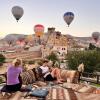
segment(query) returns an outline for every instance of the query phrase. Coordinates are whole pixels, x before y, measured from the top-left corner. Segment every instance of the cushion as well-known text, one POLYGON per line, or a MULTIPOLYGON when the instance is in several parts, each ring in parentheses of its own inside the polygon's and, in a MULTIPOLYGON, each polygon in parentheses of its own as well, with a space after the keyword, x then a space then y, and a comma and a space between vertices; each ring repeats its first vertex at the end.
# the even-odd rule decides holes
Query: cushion
POLYGON ((31 92, 30 93, 29 95, 32 96, 43 98, 44 98, 48 95, 49 91, 46 89, 35 89, 31 92))
POLYGON ((29 70, 25 72, 22 72, 20 76, 21 76, 22 80, 22 83, 26 85, 29 84, 34 83, 32 82, 36 81, 36 79, 33 71, 31 70, 29 70))
POLYGON ((93 93, 98 94, 100 94, 100 89, 97 89, 93 91, 93 93))
POLYGON ((85 86, 77 91, 87 93, 93 93, 94 89, 95 90, 97 89, 94 87, 89 86, 85 86))

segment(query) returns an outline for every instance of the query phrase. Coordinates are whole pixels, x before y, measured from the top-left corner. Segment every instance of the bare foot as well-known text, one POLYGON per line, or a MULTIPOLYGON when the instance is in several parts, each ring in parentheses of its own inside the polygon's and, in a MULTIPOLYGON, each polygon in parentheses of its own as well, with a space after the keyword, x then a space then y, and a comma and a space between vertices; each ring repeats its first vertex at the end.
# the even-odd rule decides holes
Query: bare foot
POLYGON ((58 84, 62 84, 63 82, 60 80, 57 81, 58 84))
POLYGON ((64 82, 64 79, 58 79, 63 82, 64 82))

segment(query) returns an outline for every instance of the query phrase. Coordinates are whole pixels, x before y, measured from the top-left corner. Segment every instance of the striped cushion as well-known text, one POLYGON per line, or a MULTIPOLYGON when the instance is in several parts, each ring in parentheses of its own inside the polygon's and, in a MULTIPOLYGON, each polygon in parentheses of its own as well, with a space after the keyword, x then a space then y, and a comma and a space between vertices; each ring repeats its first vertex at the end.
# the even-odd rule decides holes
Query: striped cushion
MULTIPOLYGON (((89 93, 81 93, 74 91, 70 88, 64 89, 66 88, 62 88, 57 86, 58 87, 50 87, 48 88, 49 92, 49 93, 46 98, 46 100, 100 100, 100 95, 99 94, 89 93)), ((29 100, 27 99, 32 100, 39 100, 39 98, 27 96, 28 97, 23 98, 25 99, 21 98, 20 100, 29 100)))
POLYGON ((93 93, 98 94, 100 94, 100 89, 97 89, 93 91, 93 93))
POLYGON ((80 91, 78 92, 87 93, 93 93, 94 89, 95 90, 97 89, 94 87, 89 86, 85 86, 77 91, 80 91))
POLYGON ((75 91, 82 93, 93 93, 96 89, 97 88, 89 85, 82 84, 84 83, 79 84, 65 83, 64 82, 61 86, 64 88, 71 88, 75 91))
POLYGON ((33 71, 31 70, 26 71, 28 72, 22 72, 21 75, 22 79, 22 83, 28 85, 26 84, 30 84, 34 82, 35 80, 36 82, 36 79, 33 71))
POLYGON ((73 83, 78 83, 79 73, 75 70, 61 70, 61 74, 62 80, 63 78, 66 82, 68 78, 69 80, 70 78, 70 82, 73 83))
POLYGON ((79 84, 67 83, 63 83, 61 86, 65 88, 71 88, 76 91, 80 90, 82 88, 86 86, 83 84, 79 84))

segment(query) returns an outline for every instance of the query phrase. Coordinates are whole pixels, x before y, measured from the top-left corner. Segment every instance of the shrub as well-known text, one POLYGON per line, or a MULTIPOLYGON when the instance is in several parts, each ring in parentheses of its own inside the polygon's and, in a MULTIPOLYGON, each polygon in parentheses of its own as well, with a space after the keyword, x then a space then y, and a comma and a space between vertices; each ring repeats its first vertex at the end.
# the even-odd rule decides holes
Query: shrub
POLYGON ((3 80, 0 76, 0 85, 3 81, 3 80))
POLYGON ((0 54, 0 67, 5 61, 5 56, 2 54, 0 54))
POLYGON ((91 73, 95 71, 95 70, 99 68, 99 64, 98 66, 96 65, 100 63, 100 51, 94 51, 96 50, 92 51, 94 50, 90 51, 75 51, 68 53, 67 57, 66 58, 68 61, 68 65, 70 69, 72 69, 76 70, 79 64, 83 62, 85 66, 85 71, 87 72, 91 72, 91 73))
POLYGON ((56 61, 60 61, 59 60, 56 54, 52 52, 49 56, 46 57, 47 59, 53 61, 54 64, 56 61))
POLYGON ((100 63, 98 63, 97 65, 96 63, 95 70, 96 72, 100 72, 100 63))

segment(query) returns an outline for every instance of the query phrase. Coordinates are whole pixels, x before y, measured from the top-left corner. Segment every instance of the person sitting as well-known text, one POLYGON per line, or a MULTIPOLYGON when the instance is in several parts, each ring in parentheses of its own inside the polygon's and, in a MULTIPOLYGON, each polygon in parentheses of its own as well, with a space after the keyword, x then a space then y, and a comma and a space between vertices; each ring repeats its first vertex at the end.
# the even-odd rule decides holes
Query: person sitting
POLYGON ((62 83, 62 82, 61 79, 62 81, 60 73, 60 69, 55 67, 56 68, 52 68, 54 67, 54 63, 52 67, 49 67, 48 64, 48 60, 44 60, 43 63, 42 67, 41 65, 39 69, 39 71, 40 69, 45 81, 55 81, 55 79, 57 83, 62 83))
POLYGON ((6 88, 8 91, 19 91, 21 88, 22 84, 21 80, 20 75, 22 71, 22 66, 21 68, 22 60, 18 58, 16 58, 12 63, 9 67, 8 65, 7 75, 7 79, 6 88))

